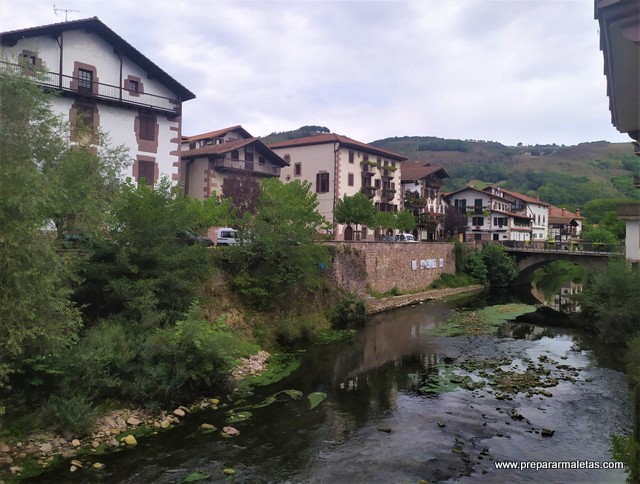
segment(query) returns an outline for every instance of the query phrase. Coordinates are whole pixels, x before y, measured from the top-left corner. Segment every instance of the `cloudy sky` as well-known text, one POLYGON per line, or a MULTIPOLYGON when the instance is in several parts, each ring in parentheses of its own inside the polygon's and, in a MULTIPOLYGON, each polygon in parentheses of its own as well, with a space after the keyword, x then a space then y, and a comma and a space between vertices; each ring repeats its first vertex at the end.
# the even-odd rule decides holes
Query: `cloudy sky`
POLYGON ((627 142, 630 138, 617 132, 611 124, 593 0, 259 0, 145 0, 0 0, 0 32, 64 21, 66 12, 53 9, 70 9, 69 21, 95 16, 198 96, 183 106, 183 134, 192 135, 240 124, 256 137, 312 124, 328 127, 331 131, 365 142, 393 136, 427 136, 498 141, 505 144, 571 144, 600 140, 627 142))

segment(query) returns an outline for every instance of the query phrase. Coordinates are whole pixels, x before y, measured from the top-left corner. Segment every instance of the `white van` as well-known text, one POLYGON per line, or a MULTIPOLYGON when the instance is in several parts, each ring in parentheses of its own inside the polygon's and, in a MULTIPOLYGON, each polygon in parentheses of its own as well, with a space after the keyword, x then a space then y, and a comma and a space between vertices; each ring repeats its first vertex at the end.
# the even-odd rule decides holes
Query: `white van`
POLYGON ((223 246, 227 246, 236 245, 239 243, 238 234, 238 230, 231 228, 218 228, 217 231, 216 245, 223 246))
POLYGON ((395 241, 398 242, 409 242, 416 243, 417 241, 413 234, 407 233, 401 233, 395 236, 395 241))

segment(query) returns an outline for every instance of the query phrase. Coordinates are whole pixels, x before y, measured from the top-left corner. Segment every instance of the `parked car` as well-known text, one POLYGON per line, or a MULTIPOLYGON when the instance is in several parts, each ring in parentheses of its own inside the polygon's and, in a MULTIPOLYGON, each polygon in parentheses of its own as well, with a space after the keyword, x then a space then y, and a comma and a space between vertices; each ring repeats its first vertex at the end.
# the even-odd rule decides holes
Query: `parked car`
POLYGON ((217 245, 222 246, 229 246, 236 245, 239 243, 239 239, 238 230, 231 228, 218 228, 217 231, 217 245))
POLYGON ((383 242, 396 242, 396 240, 394 236, 392 235, 386 235, 380 240, 383 242))
POLYGON ((196 245, 194 244, 203 245, 208 248, 213 245, 213 241, 210 238, 198 235, 187 229, 183 229, 177 233, 177 237, 179 241, 188 245, 196 245))
POLYGON ((402 233, 395 236, 395 241, 398 242, 405 242, 416 243, 417 241, 413 234, 407 233, 402 233))

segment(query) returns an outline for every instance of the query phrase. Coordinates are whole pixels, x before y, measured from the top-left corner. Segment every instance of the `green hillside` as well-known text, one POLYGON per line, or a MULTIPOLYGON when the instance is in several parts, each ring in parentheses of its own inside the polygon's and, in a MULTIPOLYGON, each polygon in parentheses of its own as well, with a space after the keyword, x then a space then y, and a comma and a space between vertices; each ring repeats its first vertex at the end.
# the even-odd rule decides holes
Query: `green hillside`
POLYGON ((574 146, 545 145, 527 146, 507 146, 494 142, 451 140, 429 137, 396 137, 373 141, 372 145, 404 155, 410 160, 426 161, 445 168, 452 178, 446 180, 445 190, 450 191, 466 185, 472 180, 480 180, 533 196, 539 196, 542 200, 571 209, 582 207, 592 199, 613 199, 640 198, 640 191, 633 188, 633 175, 640 175, 640 158, 634 155, 632 143, 611 143, 603 141, 584 143, 574 146))
MULTIPOLYGON (((634 156, 632 143, 611 143, 604 141, 588 142, 573 146, 556 145, 506 146, 496 142, 450 139, 425 136, 407 136, 381 139, 368 144, 406 156, 409 161, 424 161, 445 168, 452 178, 446 179, 445 191, 452 191, 468 184, 474 179, 478 183, 499 184, 507 188, 571 210, 580 207, 585 215, 589 216, 589 207, 598 204, 593 200, 607 200, 608 206, 613 206, 614 202, 626 199, 640 199, 640 190, 633 188, 633 175, 640 175, 640 157, 634 156)), ((271 134, 262 140, 267 144, 331 131, 327 128, 319 126, 305 126, 296 130, 271 134)))

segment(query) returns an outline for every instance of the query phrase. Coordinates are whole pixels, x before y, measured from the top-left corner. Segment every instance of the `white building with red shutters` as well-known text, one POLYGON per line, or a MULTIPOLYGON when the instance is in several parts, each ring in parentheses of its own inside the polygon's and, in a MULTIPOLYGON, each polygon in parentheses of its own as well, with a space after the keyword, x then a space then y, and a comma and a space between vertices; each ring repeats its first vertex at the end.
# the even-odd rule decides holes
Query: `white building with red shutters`
POLYGON ((108 134, 114 146, 124 145, 128 148, 132 162, 124 176, 130 176, 136 181, 144 178, 147 184, 155 183, 163 175, 177 183, 181 175, 179 152, 182 126, 181 115, 183 102, 195 98, 195 95, 103 23, 96 17, 0 33, 1 69, 34 73, 41 70, 44 76, 36 78, 40 84, 60 93, 53 100, 53 110, 70 121, 72 128, 79 118, 92 127, 108 134))

